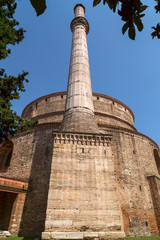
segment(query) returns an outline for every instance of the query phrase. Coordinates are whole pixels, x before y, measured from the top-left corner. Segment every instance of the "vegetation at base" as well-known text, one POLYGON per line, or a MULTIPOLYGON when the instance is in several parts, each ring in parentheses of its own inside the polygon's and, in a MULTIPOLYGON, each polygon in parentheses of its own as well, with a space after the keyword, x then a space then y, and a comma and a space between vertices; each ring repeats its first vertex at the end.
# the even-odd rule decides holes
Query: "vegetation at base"
MULTIPOLYGON (((138 31, 142 31, 144 27, 142 22, 142 18, 145 16, 144 12, 147 8, 148 6, 143 4, 140 0, 92 0, 93 2, 93 7, 94 7, 103 2, 103 5, 107 5, 111 11, 118 14, 121 18, 122 21, 124 21, 124 24, 122 28, 122 34, 123 34, 127 31, 128 31, 128 35, 130 39, 135 40, 136 32, 136 27, 138 31)), ((35 10, 37 14, 37 16, 42 15, 46 8, 46 0, 30 0, 31 3, 35 10)), ((155 30, 151 33, 152 38, 156 37, 160 40, 160 27, 159 23, 154 27, 151 28, 155 30)), ((155 4, 154 11, 155 14, 160 14, 160 0, 154 0, 155 4)))
POLYGON ((32 236, 20 237, 15 237, 17 236, 13 237, 1 238, 0 239, 1 240, 34 240, 35 238, 39 239, 40 238, 36 236, 32 236))
MULTIPOLYGON (((150 236, 148 237, 126 237, 125 240, 160 240, 160 236, 150 236)), ((35 238, 39 238, 35 236, 31 236, 33 237, 12 237, 4 238, 0 238, 0 240, 5 240, 3 239, 10 240, 34 240, 35 238)))
MULTIPOLYGON (((32 121, 27 121, 23 119, 15 112, 11 109, 12 105, 11 101, 20 98, 19 92, 25 92, 24 83, 29 81, 25 78, 28 72, 23 72, 22 74, 18 74, 18 76, 11 76, 6 74, 5 69, 0 69, 0 143, 1 143, 7 140, 9 135, 12 136, 18 131, 23 131, 36 124, 31 122, 32 121)), ((22 28, 17 29, 19 23, 14 17, 15 12, 17 5, 15 0, 4 0, 0 2, 0 56, 0 60, 5 59, 11 53, 11 49, 7 46, 18 44, 23 40, 24 36, 24 29, 22 28)))

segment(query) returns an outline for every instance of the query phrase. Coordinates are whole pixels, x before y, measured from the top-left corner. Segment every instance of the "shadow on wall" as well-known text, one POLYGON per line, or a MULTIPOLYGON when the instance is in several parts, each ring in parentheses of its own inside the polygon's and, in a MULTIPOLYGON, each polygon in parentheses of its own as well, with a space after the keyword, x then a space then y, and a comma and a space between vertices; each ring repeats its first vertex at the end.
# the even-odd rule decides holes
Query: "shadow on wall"
POLYGON ((157 150, 155 148, 153 151, 156 164, 159 175, 160 173, 160 158, 157 150))
POLYGON ((44 231, 46 214, 47 201, 50 176, 51 167, 53 150, 53 144, 52 129, 46 128, 35 131, 34 136, 34 140, 32 143, 34 147, 34 154, 29 181, 28 191, 25 202, 19 234, 17 235, 24 236, 36 236, 34 235, 40 236, 43 231, 44 231))
POLYGON ((5 142, 1 145, 0 150, 0 172, 6 172, 8 167, 9 167, 12 154, 13 150, 13 142, 9 140, 5 142))
POLYGON ((155 176, 150 176, 146 177, 148 178, 150 189, 152 200, 154 208, 155 215, 157 224, 158 232, 159 230, 159 236, 160 234, 160 178, 159 178, 155 176))

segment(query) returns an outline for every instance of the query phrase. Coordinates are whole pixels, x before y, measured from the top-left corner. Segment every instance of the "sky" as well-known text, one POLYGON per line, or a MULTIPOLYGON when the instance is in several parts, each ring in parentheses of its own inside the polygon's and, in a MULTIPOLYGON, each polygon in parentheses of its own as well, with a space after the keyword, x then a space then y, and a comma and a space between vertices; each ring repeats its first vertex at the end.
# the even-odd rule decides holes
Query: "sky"
POLYGON ((151 27, 156 25, 159 20, 159 15, 156 15, 154 9, 154 2, 147 0, 144 2, 149 6, 146 11, 146 16, 143 18, 144 28, 143 32, 137 32, 135 41, 129 39, 127 33, 123 37, 121 30, 123 24, 118 14, 114 14, 106 5, 101 4, 93 8, 92 6, 93 0, 47 0, 47 8, 44 14, 38 17, 31 5, 29 0, 17 0, 18 8, 17 7, 15 18, 20 22, 20 26, 26 29, 25 38, 19 45, 11 46, 12 54, 5 60, 1 61, 0 67, 5 68, 7 73, 11 75, 17 75, 24 70, 29 72, 28 78, 30 82, 25 84, 26 92, 22 93, 20 99, 13 102, 13 109, 20 115, 26 105, 37 98, 51 93, 66 90, 68 77, 71 48, 72 34, 70 30, 70 23, 74 17, 73 7, 78 3, 82 3, 86 7, 86 12, 85 16, 89 23, 90 27, 90 31, 87 36, 92 86, 93 92, 105 94, 115 98, 126 104, 133 112, 135 116, 135 126, 138 131, 150 137, 160 146, 160 80, 160 40, 156 39, 152 40, 150 35, 152 31, 151 27))

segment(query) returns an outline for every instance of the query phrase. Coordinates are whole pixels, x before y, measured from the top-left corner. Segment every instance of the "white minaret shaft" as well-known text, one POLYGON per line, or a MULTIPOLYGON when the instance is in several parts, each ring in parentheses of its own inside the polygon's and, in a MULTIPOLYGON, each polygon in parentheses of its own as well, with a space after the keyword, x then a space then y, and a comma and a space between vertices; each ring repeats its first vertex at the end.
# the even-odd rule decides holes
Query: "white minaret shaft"
POLYGON ((75 8, 75 18, 72 22, 71 25, 71 29, 73 33, 72 43, 72 47, 70 65, 69 77, 68 82, 68 86, 66 106, 66 114, 70 112, 77 111, 86 111, 90 113, 92 115, 94 111, 92 97, 91 83, 90 74, 88 54, 86 34, 89 30, 89 26, 87 21, 84 17, 84 7, 78 4, 75 8))
POLYGON ((64 118, 61 130, 66 131, 73 131, 82 132, 87 130, 85 129, 89 127, 88 132, 98 132, 98 127, 95 121, 94 116, 94 110, 92 96, 91 82, 90 73, 88 53, 87 44, 86 34, 88 34, 89 30, 89 25, 87 21, 84 17, 85 9, 80 3, 74 7, 75 17, 71 23, 71 31, 73 32, 72 45, 70 65, 67 94, 65 112, 64 118), (84 122, 88 126, 80 126, 84 124, 84 122), (88 125, 91 124, 91 126, 88 125))

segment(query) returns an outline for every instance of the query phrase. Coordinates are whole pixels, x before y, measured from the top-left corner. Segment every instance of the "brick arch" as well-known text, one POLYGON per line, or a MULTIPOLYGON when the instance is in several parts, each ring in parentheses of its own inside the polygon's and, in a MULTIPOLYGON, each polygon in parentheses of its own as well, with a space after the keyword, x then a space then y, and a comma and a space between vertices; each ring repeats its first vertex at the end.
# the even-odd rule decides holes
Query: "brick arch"
POLYGON ((153 151, 156 164, 158 171, 159 175, 160 173, 160 159, 158 151, 155 149, 153 151))
POLYGON ((12 156, 13 148, 13 142, 9 140, 7 141, 1 145, 0 150, 0 169, 2 169, 6 168, 10 166, 10 161, 12 156))

